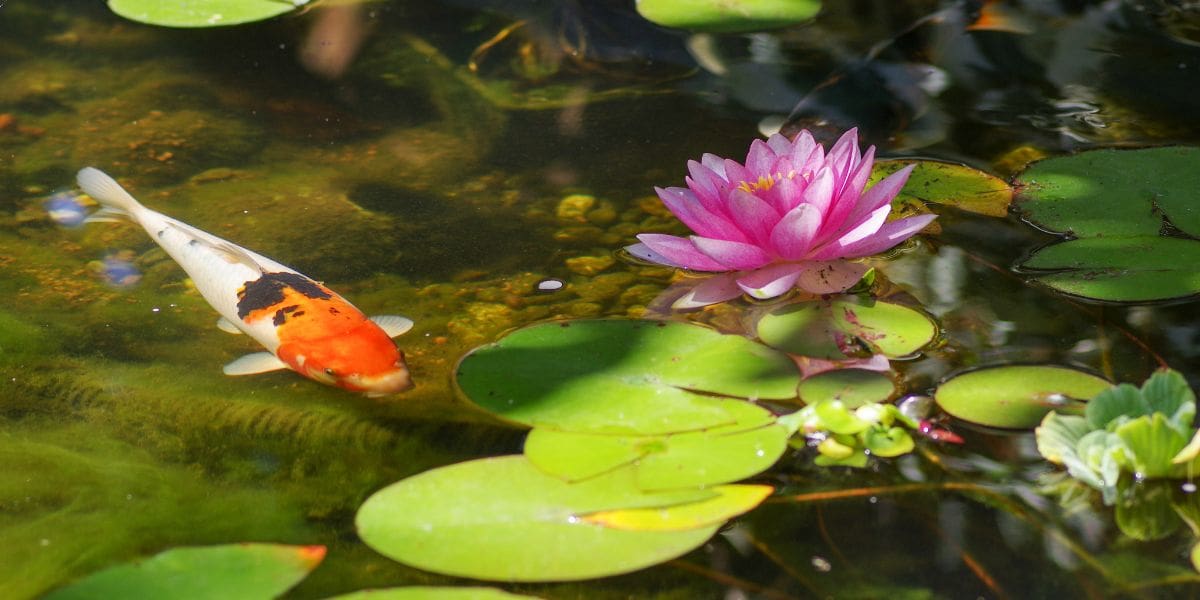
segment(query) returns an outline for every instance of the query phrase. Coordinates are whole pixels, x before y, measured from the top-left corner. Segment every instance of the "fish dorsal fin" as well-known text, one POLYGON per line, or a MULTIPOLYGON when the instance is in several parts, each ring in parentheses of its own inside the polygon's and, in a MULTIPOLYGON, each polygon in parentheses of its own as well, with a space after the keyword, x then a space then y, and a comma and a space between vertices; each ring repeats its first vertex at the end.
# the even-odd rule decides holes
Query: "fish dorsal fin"
POLYGON ((413 321, 405 317, 393 315, 382 315, 369 318, 373 322, 383 330, 390 337, 396 337, 405 333, 411 329, 414 325, 413 321))
POLYGON ((286 364, 270 352, 258 352, 243 356, 229 363, 223 367, 223 371, 226 375, 235 376, 256 374, 289 368, 286 364))
POLYGON ((184 227, 175 223, 168 223, 171 227, 189 237, 196 243, 204 245, 220 255, 230 264, 241 264, 261 273, 268 272, 261 265, 242 248, 217 238, 215 242, 201 237, 184 227))
POLYGON ((220 317, 217 321, 217 327, 222 331, 232 334, 242 334, 243 332, 231 321, 224 317, 220 317))

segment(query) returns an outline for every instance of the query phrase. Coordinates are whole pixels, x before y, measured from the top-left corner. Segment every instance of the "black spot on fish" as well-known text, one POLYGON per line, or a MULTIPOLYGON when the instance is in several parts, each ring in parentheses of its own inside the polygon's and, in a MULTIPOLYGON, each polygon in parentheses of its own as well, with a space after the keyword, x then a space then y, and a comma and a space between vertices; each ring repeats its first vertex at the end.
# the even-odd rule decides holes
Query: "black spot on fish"
POLYGON ((285 296, 285 290, 290 289, 306 297, 314 299, 328 299, 333 296, 311 279, 299 274, 282 272, 265 273, 257 280, 246 282, 238 293, 238 317, 244 319, 251 313, 258 310, 267 309, 283 301, 285 296))
POLYGON ((329 307, 329 313, 332 315, 336 315, 340 314, 340 311, 335 307, 329 307))
POLYGON ((162 238, 165 234, 166 229, 163 229, 156 232, 156 236, 160 238, 162 238))
POLYGON ((302 316, 306 313, 303 311, 296 311, 293 316, 298 317, 302 316))
POLYGON ((285 323, 286 321, 286 314, 284 310, 281 309, 276 311, 272 320, 273 324, 277 327, 285 323))

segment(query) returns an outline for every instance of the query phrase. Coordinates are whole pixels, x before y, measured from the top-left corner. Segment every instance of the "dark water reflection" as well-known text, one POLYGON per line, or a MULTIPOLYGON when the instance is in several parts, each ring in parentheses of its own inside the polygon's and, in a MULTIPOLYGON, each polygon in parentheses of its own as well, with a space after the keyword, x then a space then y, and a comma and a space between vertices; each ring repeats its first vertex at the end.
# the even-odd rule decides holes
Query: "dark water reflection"
MULTIPOLYGON (((0 596, 24 599, 96 568, 179 545, 253 540, 328 544, 330 557, 290 597, 309 598, 373 586, 459 582, 394 564, 356 541, 352 514, 366 496, 391 481, 458 460, 519 451, 522 435, 457 399, 450 382, 457 357, 513 327, 556 316, 641 315, 672 274, 611 260, 640 231, 675 227, 653 198, 652 186, 680 185, 686 160, 708 152, 739 158, 764 123, 833 134, 854 125, 884 153, 956 159, 1007 176, 1031 159, 1105 144, 1197 143, 1200 55, 1187 2, 1012 2, 1008 9, 1024 32, 968 29, 974 3, 919 1, 830 2, 816 24, 748 36, 693 36, 646 26, 624 2, 459 2, 366 2, 354 23, 362 44, 351 57, 298 58, 324 9, 256 25, 205 31, 157 29, 122 21, 96 2, 0 3, 0 456, 0 596), (215 316, 171 261, 134 227, 59 228, 40 211, 41 202, 88 164, 107 169, 150 206, 281 260, 325 281, 369 313, 406 314, 418 324, 403 341, 419 388, 384 404, 321 387, 286 373, 226 380, 219 367, 251 347, 212 328, 215 316), (132 251, 143 279, 130 290, 108 287, 94 267, 109 251, 132 251), (479 47, 518 18, 529 23, 482 54, 479 47), (539 295, 535 285, 550 276, 568 283, 563 291, 539 295)), ((782 484, 782 500, 757 510, 680 563, 593 582, 512 587, 546 597, 947 597, 1106 597, 1117 593, 1096 574, 1101 567, 1129 582, 1187 576, 1186 539, 1135 545, 1119 540, 1106 509, 1065 516, 1032 489, 1039 462, 1030 436, 963 429, 969 444, 852 472, 813 468, 804 454, 788 457, 762 479, 782 484), (927 489, 820 503, 786 501, 788 495, 926 483, 927 489), (977 481, 1000 496, 935 487, 948 480, 977 481)), ((1081 306, 1027 285, 1007 270, 1026 249, 1049 238, 1015 221, 949 213, 942 216, 943 233, 883 269, 943 322, 945 345, 900 367, 917 393, 958 367, 1002 361, 1072 363, 1138 382, 1157 365, 1154 353, 1199 384, 1200 334, 1192 305, 1126 308, 1081 306)), ((1149 587, 1144 594, 1187 597, 1194 587, 1149 587)))

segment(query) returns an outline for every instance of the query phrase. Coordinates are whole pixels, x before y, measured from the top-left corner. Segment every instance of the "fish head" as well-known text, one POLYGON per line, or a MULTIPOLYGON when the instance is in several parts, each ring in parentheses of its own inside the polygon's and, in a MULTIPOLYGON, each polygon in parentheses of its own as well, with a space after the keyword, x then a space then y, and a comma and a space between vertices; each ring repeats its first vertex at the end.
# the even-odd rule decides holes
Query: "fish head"
POLYGON ((295 370, 309 378, 326 384, 376 397, 399 393, 412 388, 413 384, 403 353, 387 335, 373 323, 368 321, 361 326, 336 337, 304 343, 287 344, 279 348, 278 356, 295 370))

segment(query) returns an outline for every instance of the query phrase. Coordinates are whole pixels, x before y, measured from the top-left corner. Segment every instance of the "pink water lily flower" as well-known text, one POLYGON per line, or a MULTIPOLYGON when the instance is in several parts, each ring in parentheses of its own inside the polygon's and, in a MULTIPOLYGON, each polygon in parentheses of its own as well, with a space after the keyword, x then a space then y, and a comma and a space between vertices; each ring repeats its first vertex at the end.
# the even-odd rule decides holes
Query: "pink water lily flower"
POLYGON ((649 233, 637 235, 640 242, 626 248, 631 254, 655 263, 697 271, 726 273, 703 281, 675 303, 674 308, 690 308, 725 301, 745 293, 760 300, 780 296, 795 287, 817 294, 841 292, 857 283, 868 267, 846 259, 866 257, 889 249, 923 229, 936 216, 926 214, 888 221, 892 202, 910 176, 910 165, 866 189, 874 158, 874 145, 860 155, 855 128, 845 133, 828 152, 805 130, 792 141, 779 134, 751 143, 745 164, 706 153, 699 162, 690 161, 686 187, 654 188, 669 210, 696 234, 688 237, 649 233))

